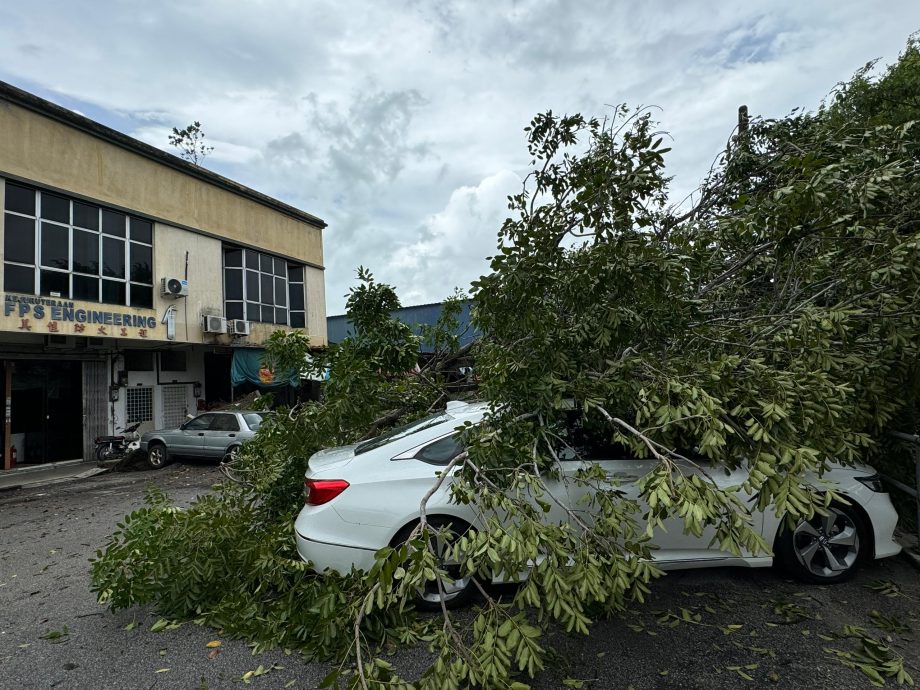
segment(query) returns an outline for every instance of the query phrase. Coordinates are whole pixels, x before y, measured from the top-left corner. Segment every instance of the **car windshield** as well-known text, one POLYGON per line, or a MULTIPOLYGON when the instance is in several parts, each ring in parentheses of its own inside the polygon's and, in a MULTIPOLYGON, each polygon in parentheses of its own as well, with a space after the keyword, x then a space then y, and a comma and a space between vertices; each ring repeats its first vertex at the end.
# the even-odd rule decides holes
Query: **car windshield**
POLYGON ((256 431, 260 426, 267 415, 267 413, 246 413, 242 415, 247 425, 252 431, 256 431))
POLYGON ((379 447, 393 441, 401 439, 451 419, 449 416, 443 413, 438 413, 409 424, 394 428, 374 438, 359 444, 355 449, 354 454, 358 455, 379 447))

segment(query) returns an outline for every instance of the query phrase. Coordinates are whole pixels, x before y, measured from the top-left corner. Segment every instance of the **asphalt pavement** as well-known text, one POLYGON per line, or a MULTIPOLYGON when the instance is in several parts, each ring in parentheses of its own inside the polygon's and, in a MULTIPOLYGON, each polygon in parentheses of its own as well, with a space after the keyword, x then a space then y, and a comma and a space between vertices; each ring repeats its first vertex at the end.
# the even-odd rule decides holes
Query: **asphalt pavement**
MULTIPOLYGON (((253 656, 246 643, 222 638, 217 631, 188 623, 172 629, 150 631, 159 618, 153 611, 137 609, 114 614, 97 604, 90 590, 89 560, 125 514, 140 506, 145 488, 153 481, 182 505, 209 489, 221 476, 212 464, 176 464, 158 471, 105 474, 73 482, 0 493, 0 689, 132 689, 314 688, 328 671, 327 665, 306 663, 296 656, 275 651, 253 656), (260 667, 266 672, 243 682, 243 675, 260 667)), ((847 625, 861 626, 875 636, 888 636, 894 652, 904 657, 908 672, 920 683, 920 574, 905 559, 895 558, 871 564, 849 583, 831 587, 807 586, 787 579, 773 570, 715 569, 673 573, 657 582, 647 604, 632 606, 624 616, 596 624, 588 637, 553 633, 544 641, 552 650, 549 668, 533 682, 533 688, 740 688, 757 685, 781 688, 851 688, 872 687, 862 672, 847 667, 825 649, 856 650, 855 640, 835 637, 847 625)), ((422 670, 428 655, 424 649, 398 651, 394 663, 403 670, 422 670)))

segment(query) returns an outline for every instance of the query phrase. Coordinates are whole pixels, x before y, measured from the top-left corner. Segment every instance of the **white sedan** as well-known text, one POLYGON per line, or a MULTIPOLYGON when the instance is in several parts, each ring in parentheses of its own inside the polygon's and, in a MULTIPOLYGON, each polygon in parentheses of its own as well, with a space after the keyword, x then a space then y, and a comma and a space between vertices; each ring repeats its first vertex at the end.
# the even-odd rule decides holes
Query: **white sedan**
MULTIPOLYGON (((451 402, 446 411, 362 443, 320 451, 311 457, 305 477, 306 501, 295 523, 298 554, 318 572, 333 571, 345 574, 353 569, 368 570, 373 564, 375 551, 404 542, 418 522, 420 501, 436 480, 437 474, 461 451, 457 428, 466 422, 479 423, 486 411, 486 405, 451 402)), ((754 526, 774 549, 776 557, 791 574, 808 582, 831 583, 847 579, 864 560, 893 556, 901 550, 892 535, 898 518, 877 474, 868 466, 846 467, 835 465, 823 478, 837 483, 837 490, 852 503, 832 506, 829 516, 801 522, 794 530, 783 529, 783 521, 772 510, 754 513, 754 526)), ((773 564, 773 556, 749 554, 737 557, 710 543, 714 531, 710 527, 700 538, 684 533, 682 518, 672 517, 655 535, 654 563, 663 570, 724 566, 766 567, 773 564)), ((573 474, 586 462, 597 462, 629 497, 639 497, 635 481, 652 469, 655 460, 590 458, 563 461, 564 473, 573 474)), ((449 478, 429 500, 426 510, 431 523, 458 532, 482 526, 471 506, 450 503, 449 478)), ((569 515, 556 503, 577 506, 580 496, 571 494, 587 490, 574 482, 550 481, 546 489, 556 498, 547 517, 552 521, 566 521, 569 515)), ((444 601, 456 607, 467 600, 474 585, 467 579, 459 579, 443 593, 444 601)), ((746 478, 745 470, 712 469, 710 473, 720 486, 740 486, 746 478)), ((441 597, 435 585, 420 594, 420 604, 437 605, 441 597)))

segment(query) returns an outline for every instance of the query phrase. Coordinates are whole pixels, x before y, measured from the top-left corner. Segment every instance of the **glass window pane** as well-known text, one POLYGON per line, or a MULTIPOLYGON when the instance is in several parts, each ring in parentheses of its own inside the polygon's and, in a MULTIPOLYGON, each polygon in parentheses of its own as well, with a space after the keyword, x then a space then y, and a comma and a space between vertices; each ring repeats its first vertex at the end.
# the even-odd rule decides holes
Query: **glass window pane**
POLYGON ((8 292, 28 294, 34 294, 35 273, 33 268, 18 266, 10 264, 4 264, 4 290, 8 292))
POLYGON ((274 308, 269 306, 264 306, 264 304, 261 308, 261 317, 260 321, 267 323, 274 323, 274 308))
POLYGON ((103 237, 102 275, 109 277, 125 278, 125 241, 119 239, 107 237, 103 237))
POLYGON ((121 237, 126 237, 126 215, 118 212, 107 209, 102 209, 102 228, 103 232, 121 237))
POLYGON ((297 328, 305 328, 305 316, 304 312, 290 312, 290 326, 297 328))
POLYGON ((69 228, 48 223, 41 223, 41 262, 42 266, 69 270, 68 248, 69 236, 69 228))
POLYGON ((244 311, 242 302, 227 302, 225 310, 227 319, 244 319, 244 311))
POLYGON ((7 180, 5 194, 5 206, 6 210, 22 213, 33 216, 35 215, 35 190, 12 183, 7 180))
POLYGON ((289 285, 290 307, 291 310, 304 310, 304 288, 303 284, 292 284, 289 285))
POLYGON ((210 425, 214 414, 204 414, 185 423, 181 428, 196 431, 207 430, 210 425))
POLYGON ((273 285, 274 283, 272 275, 260 274, 260 285, 261 289, 260 296, 260 303, 274 306, 273 297, 273 285))
POLYGON ((277 276, 286 276, 286 261, 279 258, 274 258, 274 274, 277 276))
POLYGON ((5 214, 4 246, 5 260, 31 264, 35 264, 35 220, 9 214, 5 214))
POLYGON ((126 284, 122 282, 107 280, 102 280, 102 302, 110 304, 126 305, 126 284))
POLYGON ((55 221, 67 224, 70 223, 70 200, 44 191, 41 195, 41 216, 43 219, 55 221))
POLYGON ((77 229, 73 229, 73 271, 98 275, 99 263, 99 235, 77 229))
POLYGON ((148 244, 152 244, 152 222, 132 217, 130 219, 130 239, 137 241, 143 242, 148 244))
POLYGON ((253 271, 246 270, 246 296, 249 301, 255 302, 259 301, 259 274, 253 271))
POLYGON ((275 307, 275 313, 274 322, 277 324, 287 324, 287 311, 285 308, 281 308, 275 307))
POLYGON ((256 303, 250 302, 246 302, 246 319, 252 321, 261 321, 261 316, 260 305, 256 303))
POLYGON ((73 201, 73 224, 80 227, 95 230, 99 230, 99 208, 85 203, 73 201))
POLYGON ((225 269, 225 300, 243 300, 243 271, 239 269, 225 269))
POLYGON ((245 257, 246 267, 258 270, 259 266, 259 254, 251 250, 245 250, 245 257))
POLYGON ((243 249, 224 249, 224 265, 230 267, 242 267, 242 261, 243 249))
POLYGON ((274 280, 274 285, 275 305, 283 307, 287 305, 287 298, 284 278, 280 278, 276 277, 274 280))
POLYGON ((95 302, 99 302, 99 279, 94 277, 90 277, 75 275, 73 277, 73 293, 72 298, 76 300, 82 300, 95 302))
POLYGON ((291 264, 288 267, 288 278, 289 282, 296 282, 300 283, 304 282, 304 268, 305 267, 291 264))
POLYGON ((267 254, 261 254, 260 257, 261 261, 260 263, 261 271, 264 273, 273 273, 273 257, 267 254))
POLYGON ((153 308, 153 290, 152 286, 144 286, 132 283, 130 287, 130 306, 141 308, 153 308))
POLYGON ((40 277, 40 294, 47 296, 70 298, 69 281, 69 274, 62 272, 42 270, 40 277))
POLYGON ((152 284, 152 247, 145 245, 140 245, 132 242, 130 245, 130 258, 131 268, 130 281, 148 284, 152 284))

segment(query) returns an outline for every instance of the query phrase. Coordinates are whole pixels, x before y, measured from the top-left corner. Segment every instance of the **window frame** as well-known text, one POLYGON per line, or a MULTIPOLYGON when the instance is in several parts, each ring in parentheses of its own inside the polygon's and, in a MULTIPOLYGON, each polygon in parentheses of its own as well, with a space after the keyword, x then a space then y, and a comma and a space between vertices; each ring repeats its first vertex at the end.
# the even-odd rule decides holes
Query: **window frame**
MULTIPOLYGON (((292 315, 301 316, 305 323, 306 309, 292 311, 290 296, 292 286, 301 285, 301 290, 304 283, 291 283, 289 276, 291 268, 301 268, 305 274, 306 266, 264 251, 235 245, 225 244, 222 249, 222 282, 224 301, 224 311, 226 318, 283 326, 292 326, 292 315), (228 299, 228 283, 231 275, 239 287, 240 298, 228 299), (240 251, 240 265, 227 265, 227 254, 240 251), (263 283, 271 285, 271 302, 266 302, 262 293, 263 283), (271 321, 263 318, 267 311, 271 310, 271 321), (250 290, 250 277, 254 279, 250 290), (253 290, 258 294, 252 295, 253 290)), ((307 298, 304 293, 304 305, 307 298)))
MULTIPOLYGON (((154 282, 153 221, 127 211, 116 210, 94 201, 83 200, 67 194, 52 191, 33 185, 3 178, 4 187, 10 184, 31 190, 35 196, 34 216, 7 209, 5 203, 3 213, 29 220, 33 223, 33 264, 8 260, 4 255, 4 289, 6 290, 6 265, 33 269, 32 291, 21 294, 118 306, 154 309, 154 282), (43 264, 42 250, 43 224, 67 231, 67 268, 47 266, 43 264), (74 270, 74 239, 76 230, 97 236, 97 270, 95 274, 74 270), (150 248, 151 283, 131 280, 131 243, 150 248), (105 237, 122 242, 122 257, 124 264, 124 276, 120 278, 104 275, 105 237), (45 195, 66 200, 68 204, 68 222, 43 217, 42 210, 45 195), (66 274, 67 278, 67 294, 49 290, 47 295, 42 292, 42 272, 66 274), (78 298, 74 296, 74 279, 78 277, 97 280, 97 299, 78 298), (74 204, 96 208, 97 220, 95 229, 75 224, 74 204), (112 234, 103 228, 103 214, 107 211, 124 217, 124 235, 112 234), (131 238, 130 227, 133 218, 151 225, 151 239, 150 244, 131 238), (104 280, 124 284, 124 301, 104 301, 104 280), (150 291, 150 305, 133 305, 132 286, 150 291)), ((9 292, 21 292, 16 289, 9 292)))

